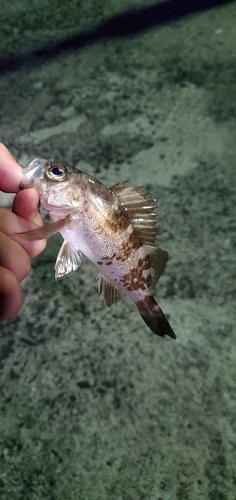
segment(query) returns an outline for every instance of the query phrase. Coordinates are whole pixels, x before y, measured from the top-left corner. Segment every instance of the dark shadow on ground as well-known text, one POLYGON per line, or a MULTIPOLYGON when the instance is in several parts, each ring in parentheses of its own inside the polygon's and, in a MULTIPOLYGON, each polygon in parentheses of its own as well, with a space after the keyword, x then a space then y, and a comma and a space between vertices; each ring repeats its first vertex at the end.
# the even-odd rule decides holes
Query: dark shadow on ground
POLYGON ((105 39, 120 38, 133 36, 152 28, 178 21, 186 16, 210 9, 227 3, 231 3, 236 0, 181 0, 169 0, 149 6, 136 9, 131 9, 126 11, 100 23, 94 27, 81 33, 75 34, 57 41, 48 43, 36 49, 29 49, 22 53, 4 58, 0 62, 0 73, 6 73, 10 71, 14 71, 26 66, 37 66, 48 60, 56 57, 64 52, 73 51, 77 50, 83 47, 105 39))

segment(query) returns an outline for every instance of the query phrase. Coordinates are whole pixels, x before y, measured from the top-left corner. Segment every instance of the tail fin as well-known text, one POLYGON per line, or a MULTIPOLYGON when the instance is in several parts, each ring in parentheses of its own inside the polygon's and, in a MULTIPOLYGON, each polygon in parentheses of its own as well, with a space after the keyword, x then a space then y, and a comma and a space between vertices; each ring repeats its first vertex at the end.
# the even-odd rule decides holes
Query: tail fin
POLYGON ((145 299, 136 303, 138 309, 140 314, 144 321, 151 330, 154 333, 160 336, 168 335, 175 340, 176 336, 164 314, 152 296, 146 296, 145 299))

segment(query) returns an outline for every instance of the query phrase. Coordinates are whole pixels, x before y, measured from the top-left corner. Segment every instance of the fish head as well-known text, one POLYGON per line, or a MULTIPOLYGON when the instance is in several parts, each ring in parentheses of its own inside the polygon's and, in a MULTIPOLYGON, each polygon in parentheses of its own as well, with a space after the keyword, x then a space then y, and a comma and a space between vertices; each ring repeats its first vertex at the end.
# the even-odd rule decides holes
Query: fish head
POLYGON ((80 207, 83 202, 84 197, 83 180, 83 172, 73 167, 68 167, 61 163, 48 161, 42 158, 35 158, 23 171, 25 176, 21 183, 21 189, 24 189, 33 187, 38 191, 41 205, 48 211, 62 210, 64 214, 80 207))

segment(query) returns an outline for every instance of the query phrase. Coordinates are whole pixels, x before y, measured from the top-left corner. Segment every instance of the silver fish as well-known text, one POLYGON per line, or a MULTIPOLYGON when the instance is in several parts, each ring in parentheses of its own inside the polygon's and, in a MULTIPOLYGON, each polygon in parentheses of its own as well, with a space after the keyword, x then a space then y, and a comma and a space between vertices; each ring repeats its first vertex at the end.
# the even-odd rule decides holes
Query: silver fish
POLYGON ((126 181, 108 188, 91 175, 72 167, 68 167, 60 163, 51 162, 41 158, 35 158, 24 170, 25 176, 20 189, 35 187, 39 194, 41 204, 48 212, 53 222, 45 226, 26 233, 18 233, 22 238, 34 240, 46 238, 59 231, 64 239, 55 263, 55 276, 57 280, 61 279, 77 270, 81 266, 83 254, 92 261, 98 271, 99 285, 99 295, 103 293, 107 305, 110 306, 119 300, 124 293, 135 303, 141 316, 149 328, 156 334, 160 336, 167 335, 175 339, 175 334, 161 309, 153 297, 151 292, 164 270, 168 257, 168 253, 155 246, 157 232, 154 209, 151 201, 146 198, 146 194, 139 191, 140 187, 125 187, 126 181))

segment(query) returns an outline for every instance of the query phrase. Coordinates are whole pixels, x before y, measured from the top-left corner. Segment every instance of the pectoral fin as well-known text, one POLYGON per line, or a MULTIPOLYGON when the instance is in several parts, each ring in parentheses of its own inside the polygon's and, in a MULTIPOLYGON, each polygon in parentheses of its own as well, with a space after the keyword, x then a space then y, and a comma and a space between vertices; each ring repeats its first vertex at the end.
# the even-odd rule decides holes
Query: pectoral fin
POLYGON ((82 262, 82 253, 75 248, 68 242, 64 241, 59 251, 54 268, 55 272, 55 276, 56 280, 60 280, 76 271, 80 266, 82 262))
POLYGON ((64 218, 52 223, 44 225, 43 227, 40 227, 30 231, 19 233, 14 233, 14 235, 26 240, 32 240, 30 241, 37 240, 46 239, 56 233, 62 230, 63 229, 68 228, 68 226, 71 220, 71 216, 69 215, 64 218))

